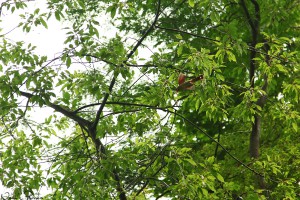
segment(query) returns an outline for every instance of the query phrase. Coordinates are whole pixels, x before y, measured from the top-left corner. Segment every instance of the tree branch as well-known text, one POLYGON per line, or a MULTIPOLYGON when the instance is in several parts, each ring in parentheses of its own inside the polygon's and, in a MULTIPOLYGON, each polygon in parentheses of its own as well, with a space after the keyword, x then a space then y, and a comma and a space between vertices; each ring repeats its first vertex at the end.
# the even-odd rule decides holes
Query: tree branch
MULTIPOLYGON (((114 75, 114 76, 111 81, 109 87, 109 92, 105 94, 105 95, 101 104, 96 114, 95 120, 93 122, 89 128, 89 132, 96 146, 97 148, 97 146, 101 147, 101 151, 105 153, 105 149, 100 140, 101 139, 96 139, 97 127, 97 125, 99 122, 101 114, 107 102, 108 98, 110 94, 111 93, 116 81, 117 75, 114 75)), ((154 29, 154 25, 155 25, 158 19, 160 12, 161 1, 159 0, 158 1, 157 10, 155 16, 155 18, 152 24, 143 36, 141 37, 137 43, 129 53, 126 60, 118 67, 123 67, 124 65, 131 57, 142 43, 149 33, 154 29)), ((116 167, 113 172, 113 177, 114 179, 117 183, 117 188, 116 188, 119 194, 119 199, 121 200, 125 200, 127 199, 126 194, 121 184, 121 180, 120 179, 116 167)))
MULTIPOLYGON (((146 188, 149 183, 149 181, 148 179, 138 191, 135 195, 136 198, 145 188, 146 188)), ((151 176, 151 177, 155 177, 163 168, 167 166, 167 163, 163 163, 159 169, 152 175, 151 176)))
POLYGON ((184 31, 177 29, 163 27, 159 26, 155 26, 155 28, 162 29, 162 30, 166 30, 170 31, 177 32, 193 36, 199 38, 200 38, 211 41, 216 42, 221 42, 218 40, 216 40, 205 36, 199 35, 192 33, 184 31))
MULTIPOLYGON (((162 152, 164 152, 165 148, 169 146, 173 140, 170 141, 162 147, 159 151, 160 152, 156 154, 154 153, 152 157, 150 162, 146 165, 144 170, 132 181, 126 186, 126 189, 133 188, 139 180, 139 179, 143 177, 143 176, 146 172, 152 165, 161 154, 162 156, 162 152)), ((157 172, 158 173, 160 170, 157 172)))
MULTIPOLYGON (((142 43, 144 40, 152 30, 153 30, 156 23, 160 14, 161 1, 159 0, 158 1, 157 9, 154 20, 152 24, 142 37, 139 40, 127 56, 127 59, 122 63, 120 67, 123 67, 124 65, 131 57, 142 43)), ((92 130, 96 130, 97 125, 100 119, 100 116, 102 112, 107 101, 111 91, 115 84, 116 80, 116 76, 114 76, 111 81, 110 85, 109 86, 109 93, 106 93, 103 99, 102 103, 97 111, 95 119, 91 128, 92 130)))
POLYGON ((246 5, 244 0, 239 1, 241 2, 241 5, 245 13, 246 17, 248 21, 249 26, 250 24, 251 30, 255 30, 255 26, 251 17, 248 9, 246 5))
MULTIPOLYGON (((106 102, 106 104, 119 105, 129 106, 144 107, 148 108, 161 110, 171 108, 179 107, 181 106, 177 106, 173 105, 175 106, 159 107, 154 105, 140 104, 136 103, 120 102, 106 102)), ((76 113, 79 112, 79 111, 89 107, 98 106, 96 105, 100 105, 103 103, 99 102, 101 103, 95 103, 83 106, 72 112, 76 113)))
MULTIPOLYGON (((168 28, 157 26, 154 27, 156 28, 166 30, 172 31, 180 33, 185 34, 198 38, 206 39, 207 40, 217 42, 223 42, 220 40, 218 40, 204 36, 193 33, 187 32, 188 31, 184 31, 177 29, 168 28)), ((252 44, 248 46, 247 50, 251 52, 258 53, 262 55, 265 55, 266 57, 266 53, 259 50, 255 49, 255 45, 254 47, 252 44)), ((286 62, 287 61, 283 59, 278 56, 270 55, 269 54, 270 58, 274 58, 278 60, 286 62)), ((235 43, 230 43, 233 44, 235 43)))
POLYGON ((251 29, 252 39, 251 43, 251 47, 249 47, 249 49, 254 48, 250 53, 250 65, 249 74, 250 84, 251 88, 254 88, 254 84, 255 66, 255 61, 253 60, 256 56, 256 52, 255 47, 258 42, 259 31, 260 15, 260 9, 258 4, 256 0, 251 0, 251 1, 255 8, 255 17, 253 20, 251 17, 248 8, 247 8, 244 0, 241 0, 241 5, 244 11, 249 24, 251 29))
MULTIPOLYGON (((51 103, 52 102, 47 103, 43 100, 42 100, 45 104, 46 105, 50 107, 56 111, 63 114, 64 115, 69 118, 72 119, 78 123, 83 126, 87 126, 87 127, 91 125, 91 122, 81 117, 76 115, 73 111, 68 110, 64 108, 59 105, 51 103)), ((36 95, 26 92, 20 91, 20 94, 23 96, 28 98, 29 99, 35 96, 37 96, 36 95)))
MULTIPOLYGON (((186 121, 194 127, 201 132, 213 142, 219 145, 231 158, 244 167, 253 173, 259 176, 260 177, 265 177, 264 175, 256 171, 247 165, 232 154, 219 142, 216 140, 210 135, 199 127, 193 122, 187 118, 177 112, 168 110, 164 110, 164 111, 169 112, 173 114, 178 116, 186 121)), ((270 178, 271 181, 278 183, 279 182, 270 178)))

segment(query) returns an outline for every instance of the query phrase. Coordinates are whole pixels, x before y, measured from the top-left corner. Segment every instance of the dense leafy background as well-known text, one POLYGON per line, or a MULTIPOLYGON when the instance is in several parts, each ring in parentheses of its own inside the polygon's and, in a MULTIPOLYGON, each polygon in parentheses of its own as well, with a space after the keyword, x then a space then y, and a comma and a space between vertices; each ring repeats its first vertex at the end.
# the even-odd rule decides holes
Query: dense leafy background
POLYGON ((20 15, 20 23, 16 29, 26 35, 40 28, 48 29, 49 21, 56 20, 63 24, 66 33, 64 42, 54 58, 42 54, 35 48, 47 48, 17 38, 11 39, 10 32, 1 31, 0 64, 0 114, 1 118, 0 161, 0 181, 7 192, 1 196, 7 198, 82 199, 261 199, 300 199, 300 139, 299 135, 300 55, 300 5, 298 0, 277 1, 273 0, 169 0, 121 1, 49 0, 45 1, 47 8, 28 9, 34 1, 7 0, 1 3, 1 15, 20 15), (188 80, 203 74, 203 79, 195 83, 195 90, 177 91, 179 73, 185 74, 188 80), (51 112, 44 112, 45 108, 51 108, 51 112), (40 121, 34 121, 39 114, 40 121))

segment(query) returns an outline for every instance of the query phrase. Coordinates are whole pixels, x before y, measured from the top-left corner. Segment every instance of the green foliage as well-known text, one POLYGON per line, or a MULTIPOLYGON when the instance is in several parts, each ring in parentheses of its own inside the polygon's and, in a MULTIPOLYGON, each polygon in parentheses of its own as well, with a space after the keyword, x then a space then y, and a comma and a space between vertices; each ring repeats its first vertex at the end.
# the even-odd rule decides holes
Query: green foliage
POLYGON ((21 34, 29 34, 36 30, 51 29, 51 19, 61 23, 65 31, 65 40, 55 58, 37 52, 37 45, 10 37, 11 32, 0 32, 0 179, 8 198, 81 199, 148 199, 152 198, 183 199, 299 199, 300 167, 300 78, 300 31, 300 6, 298 1, 242 0, 201 1, 195 0, 100 1, 94 0, 44 0, 47 10, 41 7, 30 10, 33 2, 17 1, 1 3, 0 11, 6 15, 19 15, 20 19, 15 31, 21 34), (249 149, 253 143, 253 132, 259 132, 259 155, 254 157, 249 149), (191 86, 177 92, 179 73, 186 75, 185 83, 191 86), (47 193, 39 193, 47 188, 47 193))

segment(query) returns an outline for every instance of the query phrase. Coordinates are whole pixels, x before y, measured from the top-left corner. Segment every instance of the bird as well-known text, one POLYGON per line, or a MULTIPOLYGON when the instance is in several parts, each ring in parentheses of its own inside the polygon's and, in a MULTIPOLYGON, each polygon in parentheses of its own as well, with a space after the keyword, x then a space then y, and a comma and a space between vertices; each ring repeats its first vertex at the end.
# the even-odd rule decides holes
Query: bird
POLYGON ((177 93, 178 91, 193 90, 194 90, 195 86, 194 88, 195 81, 196 82, 200 80, 203 80, 203 75, 200 75, 190 80, 186 81, 185 82, 186 76, 187 75, 185 75, 181 73, 180 73, 178 77, 178 87, 176 89, 177 93))

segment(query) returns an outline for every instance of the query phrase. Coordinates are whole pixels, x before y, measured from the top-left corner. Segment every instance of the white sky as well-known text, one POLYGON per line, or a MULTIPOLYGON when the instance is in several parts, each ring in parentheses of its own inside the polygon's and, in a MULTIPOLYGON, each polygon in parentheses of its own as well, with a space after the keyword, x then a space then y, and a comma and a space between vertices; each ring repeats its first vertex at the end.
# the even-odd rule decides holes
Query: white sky
MULTIPOLYGON (((32 42, 32 45, 37 46, 36 51, 41 55, 46 55, 50 59, 54 58, 58 52, 62 51, 62 45, 65 38, 64 32, 62 29, 63 25, 52 17, 48 22, 47 20, 48 30, 41 26, 37 27, 33 27, 32 31, 28 33, 23 32, 20 28, 14 29, 17 27, 21 20, 19 16, 20 13, 29 12, 34 10, 37 8, 41 9, 40 13, 43 12, 43 9, 46 9, 45 1, 35 1, 27 3, 28 7, 24 10, 16 11, 11 15, 10 11, 2 10, 2 14, 0 17, 0 27, 4 29, 0 33, 1 34, 8 33, 5 37, 15 42, 19 41, 23 41, 28 44, 32 42)), ((50 113, 54 111, 49 108, 43 108, 33 114, 33 120, 37 122, 44 122, 44 118, 50 113)), ((0 198, 2 194, 5 197, 11 190, 5 188, 4 189, 0 182, 0 198)), ((46 188, 44 187, 40 192, 42 196, 48 193, 46 188)), ((45 166, 46 169, 49 166, 45 166)))
POLYGON ((0 19, 2 20, 1 24, 1 28, 4 28, 1 34, 11 31, 8 35, 5 36, 15 41, 23 41, 27 43, 31 43, 37 47, 37 52, 41 52, 40 55, 46 55, 50 58, 53 58, 57 52, 61 51, 63 42, 65 38, 64 33, 62 29, 63 28, 62 24, 53 18, 50 18, 48 22, 47 20, 48 30, 41 26, 37 27, 32 27, 32 30, 28 33, 23 32, 19 29, 11 30, 15 28, 20 23, 21 19, 18 15, 22 13, 26 12, 30 13, 37 8, 41 8, 40 13, 46 10, 45 1, 38 0, 40 1, 27 2, 28 7, 23 10, 16 10, 12 15, 9 11, 3 10, 2 15, 0 19))

